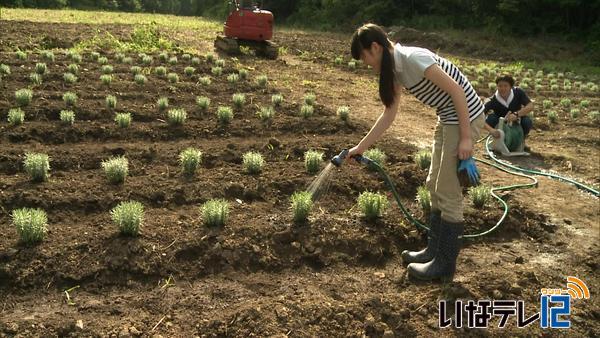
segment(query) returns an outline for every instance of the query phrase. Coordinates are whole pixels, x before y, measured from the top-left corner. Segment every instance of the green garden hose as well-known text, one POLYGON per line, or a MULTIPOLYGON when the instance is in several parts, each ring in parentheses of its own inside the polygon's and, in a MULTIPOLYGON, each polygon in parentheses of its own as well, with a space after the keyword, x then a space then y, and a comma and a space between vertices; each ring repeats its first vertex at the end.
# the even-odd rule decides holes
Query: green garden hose
MULTIPOLYGON (((495 225, 485 231, 473 234, 466 234, 461 237, 466 238, 477 238, 489 234, 498 228, 504 221, 509 211, 509 205, 496 193, 502 191, 507 191, 525 188, 537 187, 539 181, 532 175, 546 176, 574 184, 579 188, 589 192, 598 197, 599 195, 597 191, 590 187, 570 179, 554 174, 520 168, 507 163, 498 159, 489 148, 491 136, 488 136, 485 146, 488 156, 497 163, 494 163, 477 158, 474 160, 515 176, 525 177, 533 182, 494 187, 491 188, 491 194, 502 206, 504 210, 502 216, 495 225)), ((382 167, 375 162, 369 160, 381 175, 384 181, 392 193, 400 209, 406 218, 418 228, 425 230, 430 230, 427 226, 423 224, 413 217, 411 213, 407 210, 400 199, 399 195, 391 179, 382 167)))

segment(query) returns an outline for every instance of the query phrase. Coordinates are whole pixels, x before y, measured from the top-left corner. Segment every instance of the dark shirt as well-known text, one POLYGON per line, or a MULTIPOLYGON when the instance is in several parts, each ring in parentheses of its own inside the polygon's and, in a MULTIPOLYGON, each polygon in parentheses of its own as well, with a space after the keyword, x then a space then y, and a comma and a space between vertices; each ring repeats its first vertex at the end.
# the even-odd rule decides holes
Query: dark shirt
POLYGON ((487 112, 493 110, 494 114, 500 117, 505 117, 509 111, 513 112, 517 112, 524 106, 530 103, 531 101, 523 90, 517 87, 512 88, 514 95, 514 97, 510 104, 508 108, 503 105, 496 99, 495 95, 491 97, 489 101, 485 105, 485 111, 487 112))

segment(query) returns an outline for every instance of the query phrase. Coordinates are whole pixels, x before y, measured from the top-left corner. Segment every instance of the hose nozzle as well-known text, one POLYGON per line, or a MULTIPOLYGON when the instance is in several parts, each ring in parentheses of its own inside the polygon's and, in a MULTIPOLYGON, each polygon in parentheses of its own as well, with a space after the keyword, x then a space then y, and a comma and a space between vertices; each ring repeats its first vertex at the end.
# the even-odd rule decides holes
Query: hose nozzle
MULTIPOLYGON (((343 149, 339 154, 335 156, 331 159, 331 163, 335 165, 336 167, 340 167, 343 163, 347 156, 349 152, 349 150, 347 149, 343 149)), ((356 160, 357 162, 362 164, 369 165, 373 163, 374 162, 370 159, 361 155, 354 155, 356 156, 352 156, 352 159, 356 160)))

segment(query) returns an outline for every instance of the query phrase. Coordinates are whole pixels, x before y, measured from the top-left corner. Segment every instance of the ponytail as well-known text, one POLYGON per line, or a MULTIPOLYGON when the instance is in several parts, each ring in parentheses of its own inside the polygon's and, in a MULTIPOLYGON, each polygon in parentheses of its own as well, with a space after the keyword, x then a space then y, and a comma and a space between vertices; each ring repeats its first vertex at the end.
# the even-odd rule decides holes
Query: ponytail
POLYGON ((359 28, 354 34, 352 39, 351 50, 352 57, 357 60, 360 60, 361 54, 364 49, 370 48, 373 42, 377 43, 383 47, 380 72, 379 89, 380 99, 387 108, 392 105, 395 99, 394 76, 395 76, 394 67, 394 60, 389 50, 392 46, 385 32, 381 27, 374 24, 366 24, 359 28))

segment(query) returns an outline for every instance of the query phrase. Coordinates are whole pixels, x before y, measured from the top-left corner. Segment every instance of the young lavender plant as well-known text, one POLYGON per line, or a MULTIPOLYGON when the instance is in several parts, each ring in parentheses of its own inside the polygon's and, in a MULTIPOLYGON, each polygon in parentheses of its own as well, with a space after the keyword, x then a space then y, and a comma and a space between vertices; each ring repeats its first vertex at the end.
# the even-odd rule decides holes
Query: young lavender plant
POLYGON ((261 154, 256 152, 248 152, 243 155, 243 166, 245 170, 248 174, 258 174, 261 172, 265 162, 261 154))
POLYGON ((134 82, 139 85, 144 85, 147 81, 147 79, 145 75, 141 74, 136 74, 134 77, 134 82))
POLYGON ((200 150, 193 148, 188 148, 180 153, 179 158, 182 171, 186 176, 193 176, 202 162, 202 153, 200 150))
POLYGON ((273 96, 272 94, 271 100, 272 104, 277 107, 281 105, 283 102, 283 96, 280 94, 274 94, 273 96))
POLYGON ((185 122, 187 118, 186 110, 182 109, 172 109, 168 111, 168 117, 167 115, 168 124, 171 126, 182 126, 185 122))
POLYGON ((60 119, 63 124, 68 125, 73 125, 75 120, 75 114, 73 111, 69 110, 62 110, 60 113, 60 119))
POLYGON ((15 92, 15 98, 18 105, 22 107, 27 106, 31 103, 33 96, 33 92, 29 89, 20 89, 15 92))
POLYGON ((130 201, 126 202, 122 202, 110 211, 112 220, 117 226, 121 234, 128 236, 137 236, 139 233, 142 227, 144 219, 144 207, 140 202, 134 201, 130 201))
POLYGON ((311 174, 316 174, 320 169, 323 162, 324 154, 325 153, 318 151, 310 150, 306 152, 305 151, 304 157, 305 167, 308 173, 311 174))
POLYGON ((304 118, 308 118, 312 116, 314 112, 314 107, 310 105, 305 104, 301 106, 300 112, 300 116, 304 118))
MULTIPOLYGON (((364 156, 376 162, 382 167, 384 166, 387 158, 387 155, 381 150, 377 148, 372 148, 364 152, 364 156)), ((373 171, 376 171, 377 169, 378 168, 373 165, 369 165, 368 168, 373 171)))
POLYGON ((27 245, 32 245, 41 241, 44 239, 47 232, 47 224, 48 222, 46 213, 42 209, 24 208, 13 210, 11 217, 13 225, 15 226, 21 242, 27 245))
POLYGON ((110 86, 112 82, 113 78, 113 76, 111 75, 107 75, 105 74, 100 76, 100 79, 103 85, 110 86))
POLYGON ((116 97, 112 95, 108 95, 105 99, 105 103, 108 110, 112 110, 116 108, 117 104, 117 99, 116 97))
POLYGON ((158 76, 165 76, 167 73, 167 68, 163 66, 159 66, 154 69, 154 73, 158 76))
POLYGON ((347 122, 349 118, 349 107, 347 106, 342 106, 337 109, 337 115, 342 121, 347 122))
POLYGON ((261 88, 266 88, 268 83, 268 77, 265 75, 261 75, 257 77, 256 81, 257 85, 261 88))
POLYGON ((120 184, 124 182, 128 174, 128 160, 124 157, 116 157, 103 161, 101 165, 109 182, 112 184, 120 184))
POLYGON ((177 83, 179 82, 179 78, 178 74, 174 73, 169 73, 167 76, 168 81, 171 83, 177 83))
POLYGON ((35 73, 31 73, 29 76, 30 81, 35 85, 41 85, 43 82, 43 76, 40 74, 35 73))
POLYGON ((304 191, 300 192, 296 192, 292 195, 290 199, 294 222, 298 223, 302 223, 307 221, 313 205, 312 197, 310 193, 311 192, 304 191))
POLYGON ((198 83, 204 86, 208 86, 211 85, 211 81, 210 77, 206 76, 204 77, 200 77, 198 82, 200 82, 198 83))
POLYGON ((32 181, 37 182, 42 182, 48 179, 50 167, 49 162, 49 157, 47 154, 37 153, 26 153, 24 163, 24 168, 27 173, 30 177, 32 181))
POLYGON ((260 119, 264 122, 269 122, 273 119, 275 112, 273 108, 271 107, 261 107, 259 111, 257 113, 260 119))
POLYGON ((157 100, 157 105, 159 112, 163 112, 167 110, 169 106, 169 102, 168 98, 164 97, 162 97, 157 100))
POLYGON ((126 128, 130 127, 132 119, 132 117, 130 113, 117 113, 115 116, 114 120, 119 128, 126 128))
POLYGON ((220 106, 219 106, 217 110, 217 118, 219 122, 221 125, 225 125, 230 124, 234 116, 233 111, 230 107, 220 106))
POLYGON ((68 84, 72 84, 76 82, 77 82, 78 79, 74 74, 70 73, 64 73, 63 76, 63 80, 68 84))
POLYGON ((189 66, 184 69, 184 71, 185 75, 189 77, 193 76, 196 70, 194 67, 189 66))
POLYGON ((203 221, 204 225, 208 227, 219 227, 224 225, 227 221, 229 214, 229 204, 226 200, 220 199, 213 199, 205 202, 200 208, 203 221))
POLYGON ((245 95, 241 93, 235 93, 234 95, 233 93, 232 100, 233 102, 235 107, 239 109, 242 108, 246 100, 245 97, 245 95))
POLYGON ((67 106, 74 106, 77 102, 78 98, 76 94, 72 92, 67 92, 63 94, 63 100, 67 106))
POLYGON ((431 204, 430 191, 424 186, 419 186, 417 190, 416 200, 425 214, 429 214, 429 213, 431 209, 431 204))
POLYGON ((10 125, 15 126, 20 125, 24 123, 25 115, 25 113, 20 109, 22 108, 14 108, 9 110, 7 119, 10 125))
POLYGON ((203 97, 198 97, 196 98, 196 102, 198 106, 202 111, 206 111, 210 105, 211 100, 207 97, 201 96, 203 97))
POLYGON ((475 208, 480 209, 484 207, 487 202, 491 199, 491 188, 488 186, 483 184, 478 186, 469 188, 468 193, 475 208))
POLYGON ((304 97, 304 103, 307 105, 313 106, 315 104, 316 100, 316 95, 313 93, 307 93, 304 97))
POLYGON ((427 169, 430 167, 431 161, 431 157, 432 155, 430 150, 428 149, 421 149, 415 154, 414 159, 416 164, 417 164, 420 169, 427 169))
POLYGON ((386 196, 382 194, 367 191, 362 193, 358 196, 357 203, 362 213, 367 221, 373 221, 381 217, 389 204, 388 200, 386 196))

